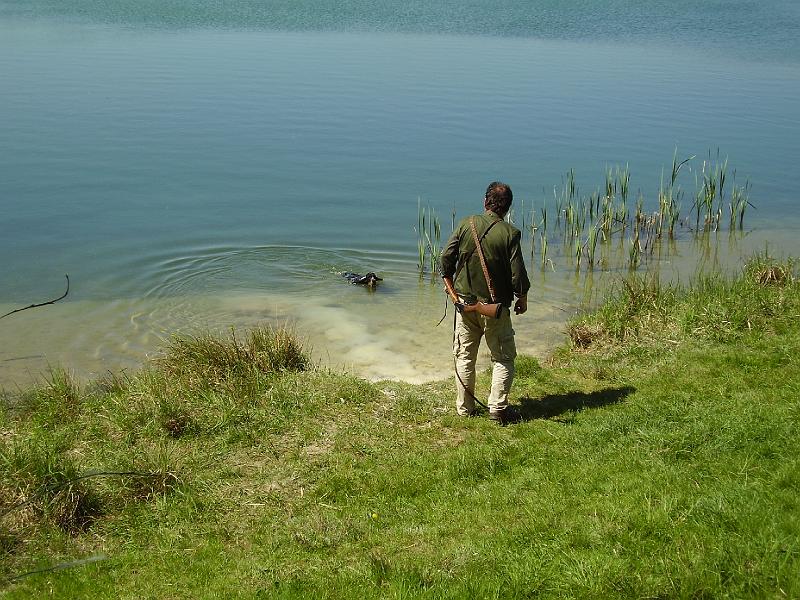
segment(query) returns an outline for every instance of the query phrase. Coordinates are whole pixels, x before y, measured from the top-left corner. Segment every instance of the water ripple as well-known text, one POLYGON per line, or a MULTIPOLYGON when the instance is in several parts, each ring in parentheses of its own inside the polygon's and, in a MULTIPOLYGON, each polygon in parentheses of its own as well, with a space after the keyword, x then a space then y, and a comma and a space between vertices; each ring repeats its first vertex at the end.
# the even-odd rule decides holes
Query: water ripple
POLYGON ((257 247, 215 247, 196 249, 187 254, 157 257, 149 256, 146 263, 129 269, 140 274, 146 281, 144 297, 150 299, 235 290, 303 289, 309 285, 322 286, 341 283, 336 274, 346 270, 370 270, 396 273, 409 270, 409 257, 393 252, 370 252, 346 249, 332 249, 297 246, 270 245, 257 247))

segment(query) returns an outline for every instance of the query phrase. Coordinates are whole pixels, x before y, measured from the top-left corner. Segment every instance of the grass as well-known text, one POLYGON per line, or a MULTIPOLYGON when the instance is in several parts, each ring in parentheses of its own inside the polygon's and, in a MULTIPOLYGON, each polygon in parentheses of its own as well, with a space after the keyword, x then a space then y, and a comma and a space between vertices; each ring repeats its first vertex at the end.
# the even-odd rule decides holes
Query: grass
MULTIPOLYGON (((305 359, 249 367, 266 348, 245 337, 176 339, 160 360, 138 374, 80 387, 62 373, 7 405, 0 415, 0 573, 5 597, 300 598, 602 598, 797 597, 800 593, 800 403, 800 292, 795 265, 761 256, 751 261, 735 279, 704 277, 689 289, 663 285, 653 279, 631 278, 602 307, 571 322, 571 342, 545 363, 518 356, 512 397, 523 421, 501 429, 482 417, 465 419, 454 416, 452 381, 413 386, 394 382, 370 383, 349 375, 312 368, 305 359), (77 475, 104 471, 142 474, 91 477, 70 483, 77 475), (53 565, 71 568, 17 577, 53 565), (65 482, 88 509, 67 498, 65 482), (179 432, 168 423, 180 416, 179 432)), ((480 375, 478 397, 485 397, 491 379, 480 375)), ((268 329, 262 339, 278 340, 268 329)))

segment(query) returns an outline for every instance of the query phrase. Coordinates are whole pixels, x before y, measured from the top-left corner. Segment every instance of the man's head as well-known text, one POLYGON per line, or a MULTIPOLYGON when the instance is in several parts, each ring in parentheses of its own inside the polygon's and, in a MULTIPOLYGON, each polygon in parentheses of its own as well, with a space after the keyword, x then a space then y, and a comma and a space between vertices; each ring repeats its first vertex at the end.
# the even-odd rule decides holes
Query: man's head
POLYGON ((507 184, 499 182, 492 182, 487 188, 484 199, 484 206, 486 210, 490 210, 501 217, 505 216, 511 206, 513 198, 512 190, 507 184))

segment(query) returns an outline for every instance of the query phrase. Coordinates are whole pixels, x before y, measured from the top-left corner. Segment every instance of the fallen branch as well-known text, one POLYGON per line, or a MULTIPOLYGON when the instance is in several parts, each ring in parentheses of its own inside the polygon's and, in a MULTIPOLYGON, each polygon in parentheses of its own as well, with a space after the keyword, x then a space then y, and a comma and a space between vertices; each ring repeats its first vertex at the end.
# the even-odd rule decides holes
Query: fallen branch
POLYGON ((36 304, 32 304, 28 306, 21 308, 13 310, 1 316, 0 315, 0 319, 4 318, 18 312, 34 308, 53 304, 61 300, 67 296, 70 288, 70 284, 68 275, 65 275, 67 282, 67 286, 66 290, 63 295, 56 299, 41 303, 36 304))

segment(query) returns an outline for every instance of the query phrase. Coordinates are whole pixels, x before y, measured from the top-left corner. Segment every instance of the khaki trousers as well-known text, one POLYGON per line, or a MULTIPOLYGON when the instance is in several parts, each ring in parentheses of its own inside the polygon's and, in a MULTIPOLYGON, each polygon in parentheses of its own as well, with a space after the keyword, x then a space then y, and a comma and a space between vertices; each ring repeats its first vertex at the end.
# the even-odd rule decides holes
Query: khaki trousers
POLYGON ((474 411, 475 405, 473 397, 475 386, 475 365, 481 338, 485 336, 487 345, 490 351, 492 363, 492 380, 491 391, 487 403, 491 413, 504 411, 508 404, 508 396, 513 381, 516 352, 514 337, 509 308, 503 307, 500 318, 496 319, 482 316, 476 312, 456 313, 456 325, 453 351, 456 365, 457 411, 459 415, 468 415, 474 411))

